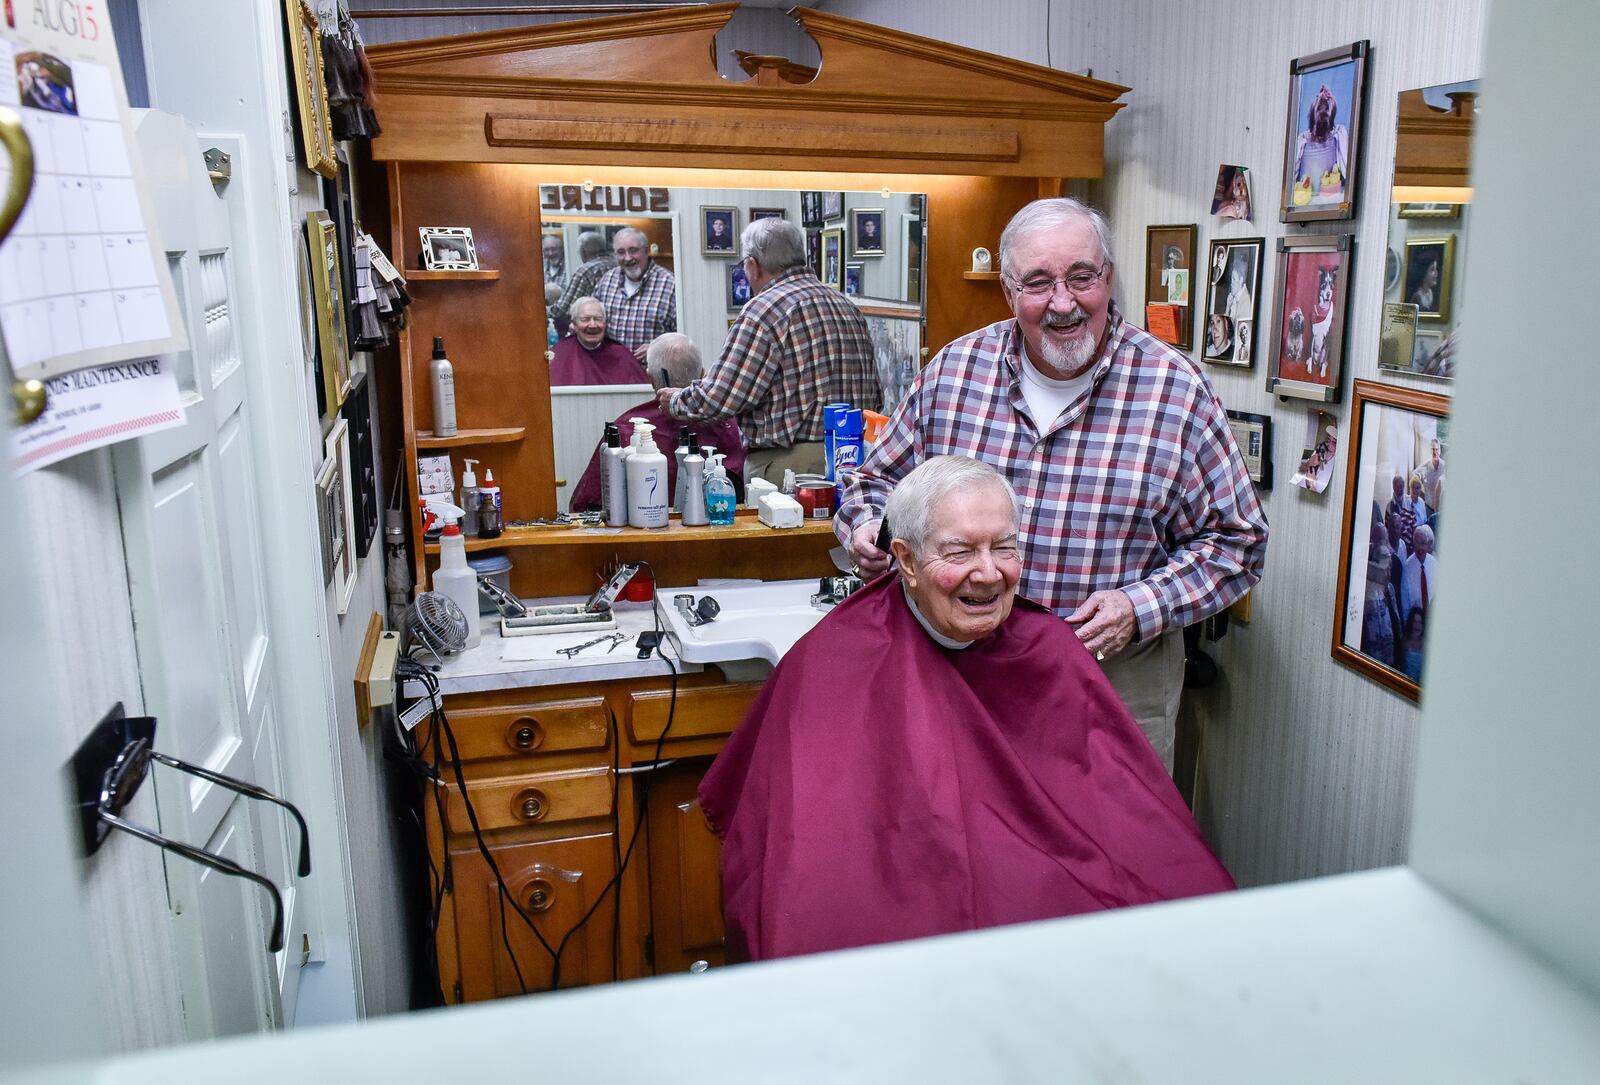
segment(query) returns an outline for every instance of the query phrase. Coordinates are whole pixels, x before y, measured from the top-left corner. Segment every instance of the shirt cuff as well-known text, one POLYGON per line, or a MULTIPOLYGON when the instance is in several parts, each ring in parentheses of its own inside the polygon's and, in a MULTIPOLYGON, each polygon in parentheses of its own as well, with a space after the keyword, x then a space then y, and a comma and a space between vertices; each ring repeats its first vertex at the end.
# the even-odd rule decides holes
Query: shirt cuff
POLYGON ((1136 626, 1135 641, 1146 642, 1163 632, 1164 616, 1160 595, 1157 590, 1146 581, 1140 581, 1119 589, 1127 595, 1133 605, 1136 626))

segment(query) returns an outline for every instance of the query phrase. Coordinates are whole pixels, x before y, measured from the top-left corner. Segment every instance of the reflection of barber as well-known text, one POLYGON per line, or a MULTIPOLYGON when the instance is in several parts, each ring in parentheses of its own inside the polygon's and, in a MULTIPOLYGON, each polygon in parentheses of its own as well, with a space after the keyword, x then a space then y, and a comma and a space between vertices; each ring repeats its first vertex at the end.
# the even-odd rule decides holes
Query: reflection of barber
POLYGON ((609 315, 611 335, 643 360, 648 343, 663 332, 677 330, 677 305, 674 274, 651 259, 648 237, 641 231, 630 227, 618 231, 612 240, 617 266, 601 275, 594 294, 605 306, 609 315))

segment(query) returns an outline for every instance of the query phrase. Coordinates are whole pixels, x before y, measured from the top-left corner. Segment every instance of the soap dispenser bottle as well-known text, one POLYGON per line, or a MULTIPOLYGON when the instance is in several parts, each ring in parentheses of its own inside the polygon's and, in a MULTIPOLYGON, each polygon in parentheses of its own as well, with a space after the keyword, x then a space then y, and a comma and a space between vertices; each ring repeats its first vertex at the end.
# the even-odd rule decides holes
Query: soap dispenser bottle
POLYGON ((463 458, 464 466, 460 491, 460 506, 463 510, 461 521, 461 533, 466 536, 477 536, 479 529, 479 511, 480 493, 474 468, 479 461, 471 458, 463 458))
POLYGON ((446 358, 443 336, 435 336, 429 374, 432 396, 433 418, 433 435, 438 438, 457 435, 456 409, 452 363, 446 358))
POLYGON ((685 458, 692 452, 694 435, 692 430, 688 425, 680 426, 675 452, 673 500, 673 510, 682 515, 686 508, 686 482, 684 468, 685 458))
POLYGON ((712 526, 727 526, 734 524, 735 510, 735 491, 727 477, 724 465, 725 454, 715 452, 705 487, 705 499, 708 519, 712 526))
POLYGON ((466 648, 476 647, 481 641, 481 629, 476 573, 466 562, 464 538, 454 515, 461 510, 441 508, 446 522, 440 540, 440 565, 431 578, 432 590, 450 598, 460 607, 467 620, 468 631, 466 648))
POLYGON ((708 522, 708 513, 705 490, 705 472, 706 458, 691 448, 683 458, 679 471, 679 480, 682 485, 681 522, 684 526, 705 526, 708 522))
POLYGON ((638 528, 664 528, 668 522, 668 497, 667 460, 653 440, 654 426, 642 418, 632 418, 633 430, 629 456, 626 462, 629 525, 638 528))

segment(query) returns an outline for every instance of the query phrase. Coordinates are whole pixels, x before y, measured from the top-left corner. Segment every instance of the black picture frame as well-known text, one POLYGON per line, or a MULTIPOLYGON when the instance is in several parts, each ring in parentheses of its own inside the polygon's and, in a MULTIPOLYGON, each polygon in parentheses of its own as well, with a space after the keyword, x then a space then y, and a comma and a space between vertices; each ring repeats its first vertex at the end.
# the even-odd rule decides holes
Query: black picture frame
POLYGON ((1231 410, 1226 411, 1236 444, 1249 470, 1250 477, 1260 490, 1271 490, 1273 483, 1273 435, 1272 418, 1268 415, 1231 410))
POLYGON ((1362 149, 1366 90, 1366 67, 1370 53, 1370 41, 1364 40, 1291 60, 1283 176, 1280 193, 1280 221, 1286 223, 1354 219, 1362 149))
POLYGON ((1209 363, 1247 369, 1252 367, 1259 350, 1259 317, 1261 283, 1265 258, 1265 238, 1219 238, 1211 241, 1206 266, 1206 300, 1199 332, 1201 359, 1209 363))
POLYGON ((800 191, 801 224, 804 229, 818 229, 823 225, 822 200, 822 193, 818 191, 800 191))

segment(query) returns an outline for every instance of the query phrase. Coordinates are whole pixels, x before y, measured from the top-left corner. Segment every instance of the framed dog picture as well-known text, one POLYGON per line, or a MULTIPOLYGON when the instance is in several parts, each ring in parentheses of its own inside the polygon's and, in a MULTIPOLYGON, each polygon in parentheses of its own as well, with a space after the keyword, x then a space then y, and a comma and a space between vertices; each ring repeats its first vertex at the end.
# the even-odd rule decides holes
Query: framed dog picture
POLYGON ((1145 299, 1148 332, 1184 351, 1192 348, 1192 277, 1197 246, 1197 225, 1151 225, 1147 230, 1145 299))
POLYGON ((1450 297, 1453 274, 1455 236, 1449 235, 1441 237, 1408 237, 1405 243, 1404 271, 1402 275, 1405 302, 1416 306, 1418 321, 1447 322, 1450 318, 1450 297))
POLYGON ((1282 237, 1277 245, 1279 256, 1276 287, 1278 304, 1267 389, 1275 394, 1322 402, 1340 401, 1349 280, 1353 262, 1354 234, 1282 237))
POLYGON ((883 208, 852 208, 850 212, 851 257, 880 256, 885 253, 885 212, 883 208))
POLYGON ((1211 241, 1207 269, 1207 290, 1205 314, 1202 325, 1202 358, 1209 362, 1247 368, 1253 366, 1255 333, 1265 243, 1264 238, 1232 238, 1211 241))
POLYGON ((1351 440, 1341 541, 1332 652, 1333 658, 1414 701, 1420 697, 1426 635, 1439 588, 1437 553, 1440 547, 1441 515, 1449 441, 1448 397, 1357 379, 1350 424, 1351 440))
POLYGON ((1290 82, 1280 218, 1285 223, 1353 219, 1362 135, 1365 89, 1365 67, 1371 43, 1365 40, 1296 59, 1290 63, 1290 82))
POLYGON ((734 254, 738 241, 738 208, 730 206, 701 206, 700 211, 702 219, 703 255, 714 256, 729 256, 734 254))
POLYGON ((426 227, 420 227, 424 270, 477 270, 479 267, 470 227, 426 227))

